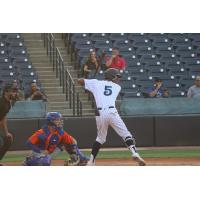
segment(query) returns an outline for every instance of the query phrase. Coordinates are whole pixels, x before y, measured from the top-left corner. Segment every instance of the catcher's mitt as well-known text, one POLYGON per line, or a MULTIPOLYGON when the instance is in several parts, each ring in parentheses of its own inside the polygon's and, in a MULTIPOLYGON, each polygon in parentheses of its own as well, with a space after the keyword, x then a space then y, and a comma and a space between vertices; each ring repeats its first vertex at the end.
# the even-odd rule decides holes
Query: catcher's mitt
POLYGON ((89 159, 86 157, 80 158, 80 156, 76 154, 73 154, 71 155, 69 160, 65 161, 64 166, 83 166, 87 165, 87 163, 89 159))
POLYGON ((76 154, 72 154, 72 156, 71 154, 69 160, 65 161, 64 166, 78 166, 78 165, 80 161, 80 157, 76 154))

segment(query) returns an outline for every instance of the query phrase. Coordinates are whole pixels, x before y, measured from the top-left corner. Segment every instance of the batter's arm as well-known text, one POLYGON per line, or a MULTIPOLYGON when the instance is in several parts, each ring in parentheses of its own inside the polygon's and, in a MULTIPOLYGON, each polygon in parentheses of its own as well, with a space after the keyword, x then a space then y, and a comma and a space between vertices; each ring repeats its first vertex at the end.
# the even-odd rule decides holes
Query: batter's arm
POLYGON ((81 79, 78 79, 77 83, 82 86, 86 85, 85 84, 85 82, 83 78, 79 78, 81 79))

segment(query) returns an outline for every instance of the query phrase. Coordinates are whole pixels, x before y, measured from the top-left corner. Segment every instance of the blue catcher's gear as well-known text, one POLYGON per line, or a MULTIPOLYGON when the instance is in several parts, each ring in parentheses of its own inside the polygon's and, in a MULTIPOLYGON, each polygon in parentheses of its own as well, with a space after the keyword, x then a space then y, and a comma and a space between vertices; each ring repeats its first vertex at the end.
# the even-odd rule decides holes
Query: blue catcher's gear
POLYGON ((32 155, 27 157, 26 158, 26 159, 23 164, 26 166, 50 166, 51 164, 51 156, 49 155, 42 155, 42 154, 39 156, 32 155))
POLYGON ((48 112, 46 115, 47 124, 51 126, 56 129, 58 129, 62 128, 63 123, 62 118, 62 117, 61 113, 57 112, 48 112))

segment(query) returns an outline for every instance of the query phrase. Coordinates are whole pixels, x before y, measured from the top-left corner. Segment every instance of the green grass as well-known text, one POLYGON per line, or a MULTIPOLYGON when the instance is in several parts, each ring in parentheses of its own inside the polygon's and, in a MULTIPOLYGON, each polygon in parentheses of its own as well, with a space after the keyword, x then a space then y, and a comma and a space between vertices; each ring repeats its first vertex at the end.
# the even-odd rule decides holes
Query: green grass
MULTIPOLYGON (((200 157, 200 149, 186 149, 188 150, 180 149, 169 149, 171 150, 166 149, 158 150, 159 149, 155 149, 153 150, 140 150, 139 152, 143 158, 165 158, 169 157, 173 158, 178 157, 200 157)), ((117 159, 124 158, 130 158, 131 155, 129 151, 123 150, 121 151, 100 151, 98 158, 106 159, 117 158, 117 159)), ((26 156, 28 154, 17 154, 11 153, 13 154, 7 154, 2 161, 3 162, 22 162, 26 156)), ((56 159, 60 159, 64 160, 68 158, 67 153, 63 152, 63 153, 59 155, 56 159)), ((85 154, 89 156, 90 152, 91 151, 83 151, 84 153, 85 154)))

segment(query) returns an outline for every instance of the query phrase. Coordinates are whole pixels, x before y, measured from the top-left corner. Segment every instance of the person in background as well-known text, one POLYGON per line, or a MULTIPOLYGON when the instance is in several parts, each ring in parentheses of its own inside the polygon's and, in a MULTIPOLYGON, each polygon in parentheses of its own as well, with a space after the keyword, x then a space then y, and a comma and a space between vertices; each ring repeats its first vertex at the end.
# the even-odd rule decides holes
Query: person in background
POLYGON ((15 98, 16 101, 20 101, 24 100, 24 91, 21 90, 18 84, 17 80, 13 80, 12 84, 13 88, 16 92, 16 97, 15 95, 16 100, 15 98))
MULTIPOLYGON (((12 106, 12 102, 16 95, 16 91, 14 89, 13 91, 13 86, 10 84, 6 84, 3 89, 3 93, 1 97, 0 98, 0 129, 2 129, 3 130, 0 135, 0 160, 1 160, 9 149, 13 142, 13 135, 9 132, 7 124, 7 114, 11 108, 12 106)), ((2 165, 1 163, 0 165, 2 165)))
POLYGON ((83 74, 84 78, 95 78, 96 75, 99 69, 99 60, 97 59, 95 51, 94 51, 90 52, 90 53, 86 62, 84 63, 83 68, 83 74))
POLYGON ((112 52, 112 56, 111 57, 107 57, 106 63, 106 67, 109 68, 114 68, 120 70, 124 70, 126 66, 126 63, 124 59, 120 54, 118 49, 114 48, 113 48, 112 52))
POLYGON ((195 80, 195 84, 188 89, 187 96, 189 98, 200 98, 200 76, 196 76, 195 80))
POLYGON ((39 87, 38 87, 36 82, 32 82, 31 85, 30 90, 27 91, 25 95, 25 99, 28 100, 40 100, 47 101, 47 96, 41 91, 39 87))
POLYGON ((159 78, 155 78, 153 86, 148 89, 147 92, 148 96, 151 97, 158 98, 165 97, 165 98, 169 96, 169 93, 167 88, 163 88, 163 83, 161 79, 159 78))

